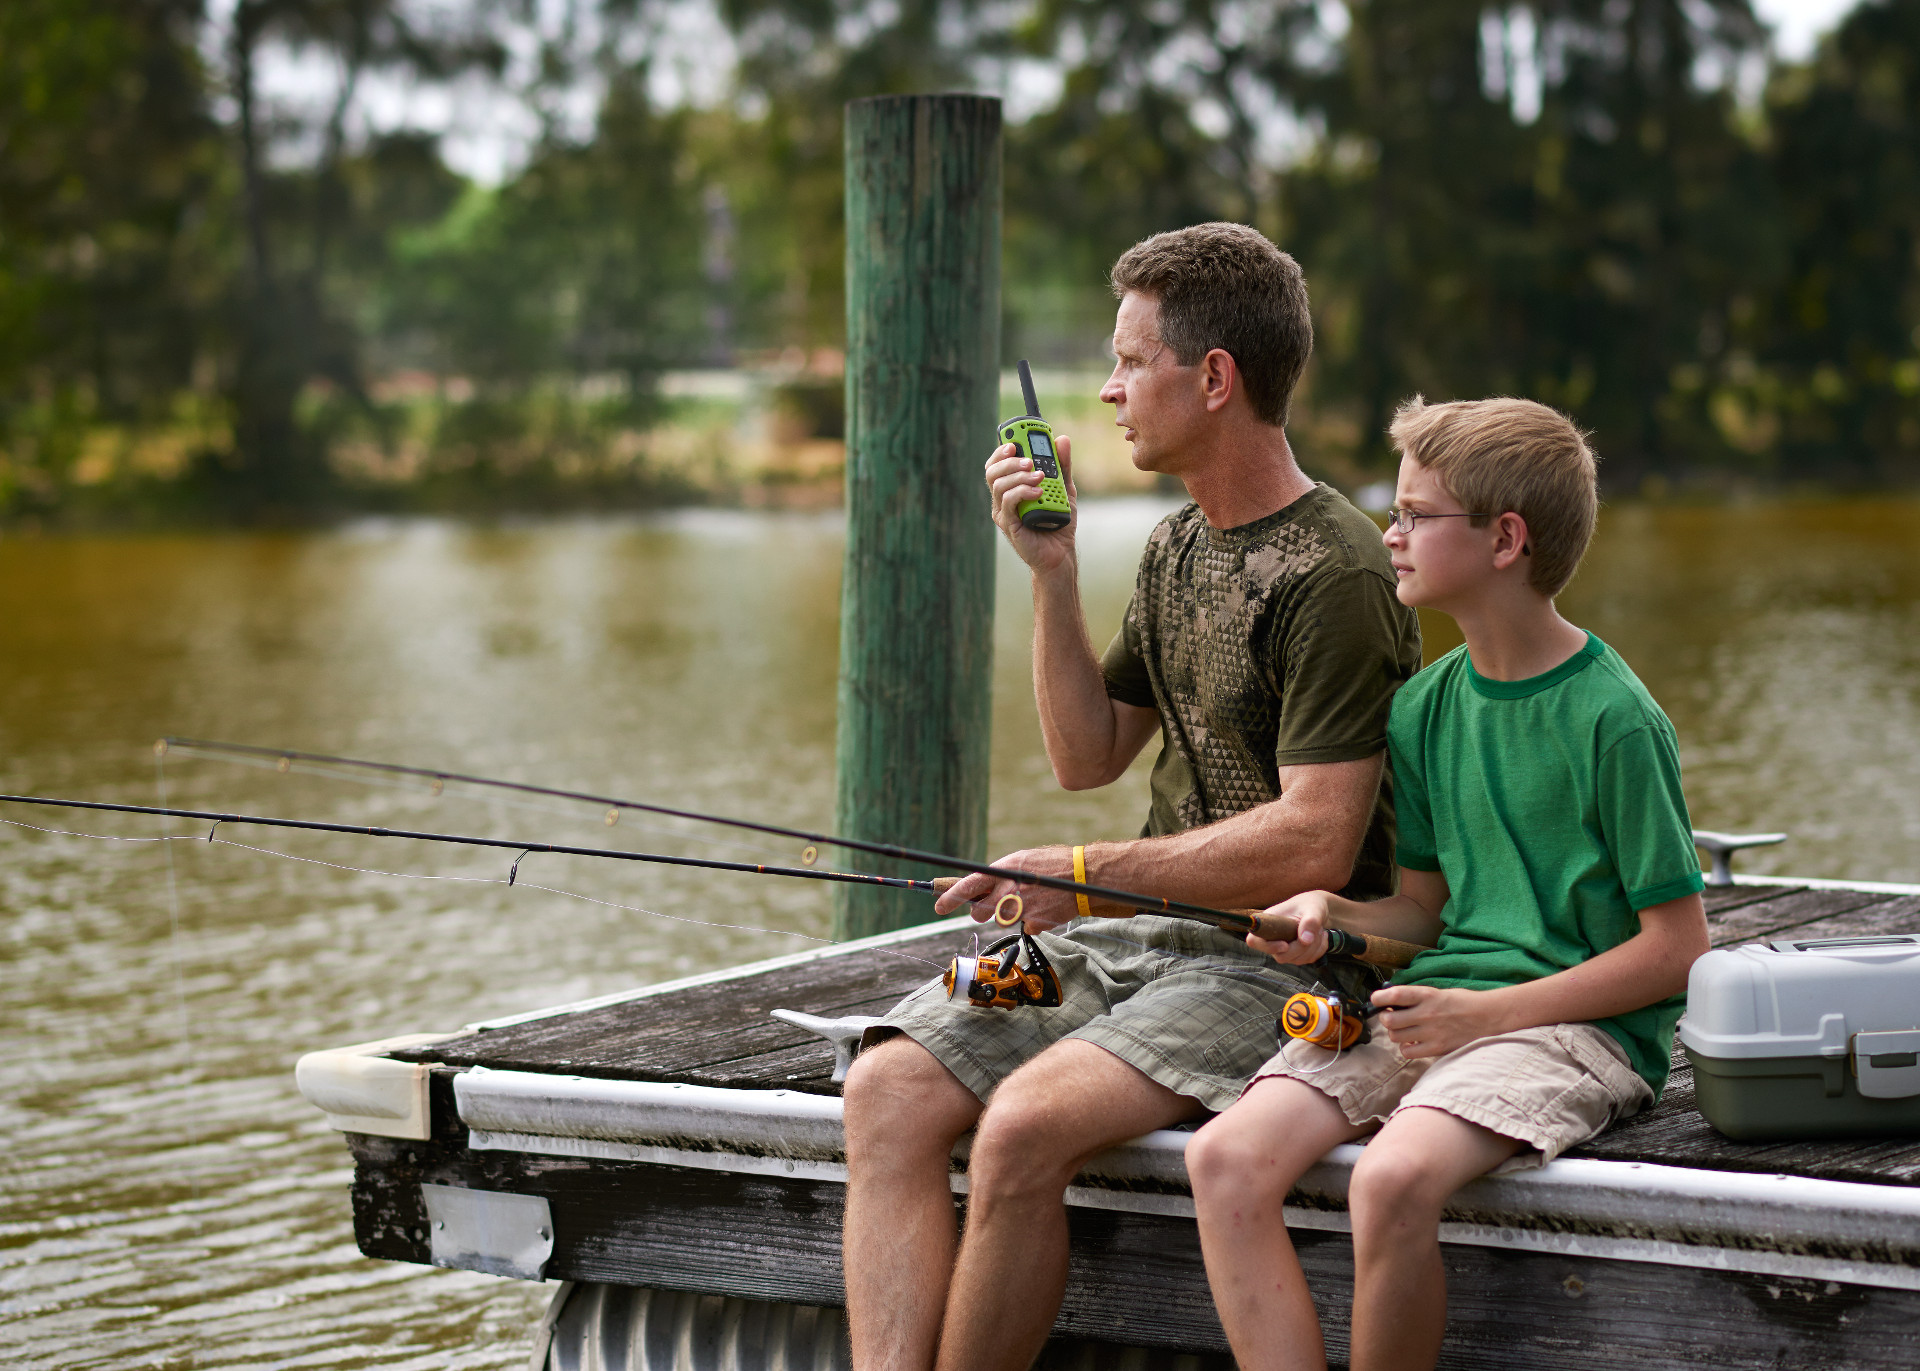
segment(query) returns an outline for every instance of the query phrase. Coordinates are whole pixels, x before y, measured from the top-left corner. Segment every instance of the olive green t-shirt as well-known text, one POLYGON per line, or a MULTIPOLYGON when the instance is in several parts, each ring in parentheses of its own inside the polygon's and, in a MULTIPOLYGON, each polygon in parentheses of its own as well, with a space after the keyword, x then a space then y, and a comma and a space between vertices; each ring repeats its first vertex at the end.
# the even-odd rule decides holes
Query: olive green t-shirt
MULTIPOLYGON (((1395 983, 1489 989, 1531 981, 1574 967, 1638 933, 1638 911, 1703 889, 1682 788, 1675 733, 1667 717, 1623 660, 1591 633, 1585 647, 1551 671, 1520 681, 1492 681, 1476 672, 1463 646, 1416 675, 1394 699, 1389 727, 1391 763, 1399 797, 1399 866, 1443 873, 1450 891, 1438 947, 1420 953, 1395 983)), ((1619 1042, 1658 1096, 1668 1074, 1673 1032, 1686 1000, 1682 993, 1596 1024, 1619 1042)))
MULTIPOLYGON (((1156 836, 1218 821, 1280 797, 1279 767, 1358 760, 1383 751, 1392 693, 1420 667, 1417 617, 1397 601, 1394 576, 1377 527, 1334 489, 1320 485, 1280 511, 1235 529, 1214 529, 1192 503, 1161 521, 1149 538, 1122 628, 1102 659, 1108 694, 1119 701, 1160 712, 1163 746, 1151 776, 1151 808, 1142 836, 1156 836)), ((1354 898, 1382 897, 1392 889, 1393 801, 1391 782, 1384 779, 1348 892, 1354 898)))

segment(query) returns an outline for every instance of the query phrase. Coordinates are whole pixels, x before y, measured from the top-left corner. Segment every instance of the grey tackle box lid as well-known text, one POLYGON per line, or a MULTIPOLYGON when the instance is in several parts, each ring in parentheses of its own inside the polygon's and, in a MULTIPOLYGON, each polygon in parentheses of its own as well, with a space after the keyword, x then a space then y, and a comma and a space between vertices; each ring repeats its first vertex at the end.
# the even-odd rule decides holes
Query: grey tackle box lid
POLYGON ((1794 1057, 1846 1058, 1854 1047, 1855 1035, 1873 1035, 1860 1049, 1877 1053, 1912 1053, 1920 1039, 1920 933, 1877 936, 1781 941, 1712 950, 1696 960, 1690 972, 1687 1010, 1678 1030, 1682 1043, 1698 1056, 1723 1060, 1794 1057))

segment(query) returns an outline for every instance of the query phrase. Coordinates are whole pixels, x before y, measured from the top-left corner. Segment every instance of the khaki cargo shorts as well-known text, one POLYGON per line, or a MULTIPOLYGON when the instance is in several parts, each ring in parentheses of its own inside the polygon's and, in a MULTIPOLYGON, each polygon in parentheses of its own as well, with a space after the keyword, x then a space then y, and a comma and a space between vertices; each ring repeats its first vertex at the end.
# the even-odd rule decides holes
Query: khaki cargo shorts
POLYGON ((1333 1098, 1353 1125, 1381 1124, 1400 1110, 1420 1106, 1434 1108, 1531 1145, 1493 1170, 1496 1175, 1543 1166, 1564 1151, 1643 1109, 1654 1098, 1651 1088, 1631 1067, 1626 1053, 1611 1035, 1588 1022, 1544 1026, 1483 1038, 1438 1058, 1405 1058, 1382 1030, 1369 1041, 1339 1054, 1299 1041, 1290 1041, 1255 1074, 1254 1081, 1277 1076, 1301 1080, 1333 1098))
POLYGON ((1147 915, 1123 919, 1083 918, 1035 937, 1060 978, 1063 1004, 1055 1008, 996 1009, 949 1001, 938 978, 912 993, 865 1036, 868 1045, 900 1031, 924 1046, 983 1102, 1011 1072, 1058 1041, 1072 1037, 1101 1046, 1169 1089, 1217 1112, 1236 1101, 1254 1071, 1277 1050, 1279 1013, 1289 995, 1323 983, 1365 995, 1375 983, 1366 969, 1347 963, 1334 970, 1281 966, 1229 933, 1187 921, 1147 915))

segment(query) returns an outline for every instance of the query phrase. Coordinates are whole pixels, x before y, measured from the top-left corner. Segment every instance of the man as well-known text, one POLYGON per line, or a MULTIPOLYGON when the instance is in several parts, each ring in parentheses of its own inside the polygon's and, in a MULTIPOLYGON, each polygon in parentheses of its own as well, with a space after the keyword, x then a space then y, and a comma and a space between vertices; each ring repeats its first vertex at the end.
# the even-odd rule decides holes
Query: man
MULTIPOLYGON (((1322 885, 1364 899, 1389 894, 1392 819, 1382 760, 1391 694, 1420 664, 1417 623, 1396 599, 1391 567, 1372 522, 1300 471, 1283 431, 1290 398, 1312 347, 1305 283, 1295 262, 1251 228, 1213 223, 1146 239, 1114 265, 1116 368, 1101 393, 1126 431, 1136 467, 1179 477, 1194 501, 1154 529, 1120 637, 1096 659, 1079 601, 1072 527, 1038 534, 1019 524, 1017 505, 1039 496, 1039 479, 1016 447, 998 448, 985 468, 997 523, 1031 570, 1036 611, 1035 689, 1050 761, 1064 788, 1088 789, 1118 779, 1156 730, 1162 739, 1147 827, 1139 840, 1017 851, 998 863, 1098 884, 1222 907, 1266 906, 1322 885)), ((1002 1011, 948 1003, 936 982, 897 1007, 846 1083, 849 1187, 844 1242, 852 1352, 860 1369, 1028 1367, 1059 1310, 1068 1265, 1064 1189, 1085 1159, 1117 1142, 1228 1106, 1275 1045, 1278 1008, 1303 982, 1223 932, 1162 917, 1078 918, 1075 895, 1024 888, 1024 917, 1063 979, 1063 1006, 1002 1011), (967 1232, 958 1249, 947 1173, 951 1146, 972 1127, 967 1232)), ((979 899, 987 909, 1012 886, 971 876, 949 891, 942 909, 979 899)))

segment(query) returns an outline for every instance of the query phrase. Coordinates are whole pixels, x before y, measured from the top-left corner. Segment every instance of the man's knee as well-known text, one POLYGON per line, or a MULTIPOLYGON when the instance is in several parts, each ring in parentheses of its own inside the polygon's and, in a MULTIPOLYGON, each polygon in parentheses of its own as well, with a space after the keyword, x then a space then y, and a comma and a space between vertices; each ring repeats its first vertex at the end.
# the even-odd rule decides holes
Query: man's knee
POLYGON ((843 1115, 851 1164, 869 1140, 884 1148, 936 1147, 943 1155, 980 1115, 981 1103, 930 1051, 902 1033, 860 1053, 845 1082, 843 1115))
MULTIPOLYGON (((1110 1141, 1102 1135, 1112 1131, 1106 1119, 1090 1118, 1077 1094, 1085 1085, 1054 1048, 1055 1056, 1041 1055, 1012 1074, 997 1087, 977 1125, 969 1160, 969 1172, 978 1184, 1028 1193, 1063 1190, 1086 1156, 1110 1141)), ((1149 1119, 1130 1132, 1145 1132, 1159 1123, 1149 1119)))

